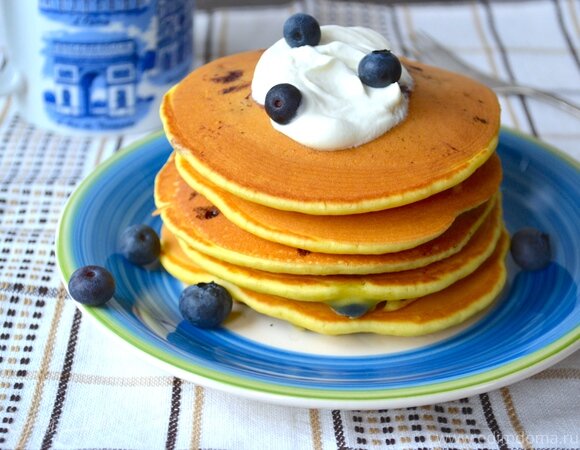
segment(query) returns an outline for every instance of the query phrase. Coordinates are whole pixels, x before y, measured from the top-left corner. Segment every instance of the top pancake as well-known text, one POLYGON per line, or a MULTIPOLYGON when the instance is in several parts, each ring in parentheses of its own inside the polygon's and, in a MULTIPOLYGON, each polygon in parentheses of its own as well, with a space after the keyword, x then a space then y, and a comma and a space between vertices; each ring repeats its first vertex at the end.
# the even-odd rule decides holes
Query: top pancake
POLYGON ((166 133, 172 144, 198 172, 223 189, 247 200, 278 209, 325 215, 353 214, 390 208, 414 202, 456 185, 468 177, 487 160, 496 147, 499 127, 499 107, 495 93, 481 84, 463 76, 418 63, 402 60, 414 79, 415 85, 410 97, 408 116, 402 123, 375 140, 356 148, 338 151, 317 151, 301 145, 275 130, 263 108, 252 100, 250 88, 254 68, 261 52, 254 51, 221 58, 194 71, 165 95, 161 111, 166 133))

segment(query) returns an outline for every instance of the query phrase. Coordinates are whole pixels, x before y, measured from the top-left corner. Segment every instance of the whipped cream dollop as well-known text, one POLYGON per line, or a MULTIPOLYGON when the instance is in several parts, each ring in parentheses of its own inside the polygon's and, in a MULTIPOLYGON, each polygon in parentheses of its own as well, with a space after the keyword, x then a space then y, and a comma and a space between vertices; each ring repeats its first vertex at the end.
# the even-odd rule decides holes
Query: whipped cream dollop
POLYGON ((290 47, 283 38, 264 52, 256 66, 252 84, 252 97, 257 103, 264 105, 266 95, 271 87, 281 83, 290 83, 302 92, 302 100, 296 115, 289 123, 284 125, 271 121, 274 128, 299 143, 318 150, 336 150, 354 147, 370 141, 385 133, 404 119, 408 108, 408 97, 403 91, 412 89, 413 80, 403 65, 400 81, 381 88, 372 88, 362 83, 358 75, 358 65, 363 57, 374 50, 390 49, 389 43, 382 35, 368 28, 327 25, 321 27, 321 42, 315 46, 290 47))

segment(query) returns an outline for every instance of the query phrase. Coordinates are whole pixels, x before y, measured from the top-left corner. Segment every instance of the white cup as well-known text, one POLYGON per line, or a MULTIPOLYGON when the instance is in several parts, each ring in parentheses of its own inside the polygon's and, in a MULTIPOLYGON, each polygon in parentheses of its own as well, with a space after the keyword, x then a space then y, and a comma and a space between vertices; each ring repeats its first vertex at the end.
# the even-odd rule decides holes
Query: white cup
POLYGON ((193 0, 0 0, 0 13, 3 23, 7 54, 0 55, 0 95, 14 95, 19 114, 27 121, 45 129, 68 133, 80 132, 84 134, 114 134, 140 132, 160 128, 159 106, 164 93, 191 70, 193 62, 193 0))

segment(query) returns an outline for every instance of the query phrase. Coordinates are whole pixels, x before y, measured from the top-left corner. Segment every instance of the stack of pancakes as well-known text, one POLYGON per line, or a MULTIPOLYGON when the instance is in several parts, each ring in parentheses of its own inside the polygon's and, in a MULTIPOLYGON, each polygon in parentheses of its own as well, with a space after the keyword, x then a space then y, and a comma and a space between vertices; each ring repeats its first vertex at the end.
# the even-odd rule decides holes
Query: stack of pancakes
POLYGON ((506 277, 504 261, 509 241, 502 222, 499 193, 501 166, 495 150, 499 128, 499 105, 492 91, 471 79, 414 62, 402 60, 414 79, 406 120, 371 143, 343 151, 319 151, 303 146, 274 130, 264 109, 251 99, 250 84, 260 52, 247 52, 219 59, 194 71, 166 95, 161 112, 167 135, 175 151, 156 178, 155 200, 163 221, 161 262, 168 271, 187 284, 213 280, 227 288, 233 297, 256 311, 326 335, 365 332, 398 335, 421 335, 456 325, 488 306, 502 289, 506 277))

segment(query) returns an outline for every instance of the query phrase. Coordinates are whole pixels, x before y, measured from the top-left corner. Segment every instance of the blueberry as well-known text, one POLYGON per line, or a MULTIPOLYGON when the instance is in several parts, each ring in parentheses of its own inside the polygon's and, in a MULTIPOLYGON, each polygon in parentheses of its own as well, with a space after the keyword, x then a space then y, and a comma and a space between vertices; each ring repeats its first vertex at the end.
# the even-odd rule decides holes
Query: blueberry
POLYGON ((280 124, 287 124, 294 118, 301 103, 302 97, 300 90, 293 85, 287 83, 284 83, 273 86, 268 92, 265 99, 265 108, 268 115, 271 119, 280 124))
POLYGON ((113 297, 115 290, 115 282, 110 272, 106 269, 100 266, 93 265, 89 265, 77 269, 72 275, 68 284, 68 289, 71 296, 75 301, 86 305, 95 306, 99 306, 104 304, 113 297))
POLYGON ((228 291, 223 287, 213 282, 208 283, 200 283, 187 287, 181 294, 179 301, 179 309, 184 319, 185 319, 195 326, 202 328, 212 328, 217 326, 223 322, 230 313, 232 309, 232 298, 228 291))
POLYGON ((301 13, 297 13, 288 18, 284 24, 283 31, 283 35, 287 43, 291 47, 300 47, 306 45, 315 46, 319 44, 321 37, 321 30, 319 24, 315 18, 307 14, 301 13))
POLYGON ((363 303, 351 303, 338 302, 334 303, 329 303, 329 305, 333 311, 340 315, 349 317, 350 318, 358 318, 362 316, 368 312, 374 305, 371 305, 363 303))
POLYGON ((121 235, 121 253, 131 262, 138 265, 146 265, 155 261, 158 257, 160 253, 160 241, 158 236, 152 228, 143 224, 129 226, 121 235))
POLYGON ((399 80, 402 72, 402 67, 398 58, 388 50, 377 50, 368 54, 361 59, 358 68, 358 73, 359 77, 363 83, 371 87, 378 88, 385 87, 399 80))
POLYGON ((513 259, 522 269, 530 271, 538 270, 547 266, 551 259, 551 251, 549 235, 533 228, 523 228, 515 233, 512 237, 510 249, 513 259))

